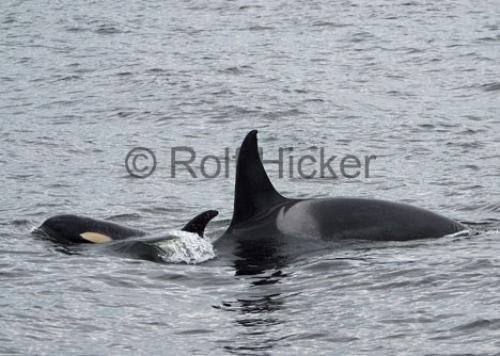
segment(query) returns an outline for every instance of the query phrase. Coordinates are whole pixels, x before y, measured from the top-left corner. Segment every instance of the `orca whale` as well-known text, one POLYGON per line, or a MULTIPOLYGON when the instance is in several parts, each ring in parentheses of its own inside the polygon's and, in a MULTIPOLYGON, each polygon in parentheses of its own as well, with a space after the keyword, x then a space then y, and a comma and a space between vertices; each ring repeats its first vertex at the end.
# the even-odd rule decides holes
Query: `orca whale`
MULTIPOLYGON (((50 238, 62 244, 93 243, 102 243, 138 237, 146 236, 146 232, 105 221, 93 219, 88 217, 68 214, 69 215, 57 215, 46 220, 38 229, 43 232, 50 238)), ((218 212, 214 210, 209 210, 199 214, 189 221, 181 230, 183 231, 195 233, 202 237, 206 226, 214 217, 218 215, 218 212)))
POLYGON ((268 177, 258 154, 257 131, 253 130, 247 134, 241 146, 237 160, 233 216, 230 225, 224 234, 216 243, 216 248, 228 244, 228 240, 238 241, 239 250, 256 257, 272 254, 290 239, 304 241, 341 241, 348 240, 393 241, 405 241, 418 239, 435 238, 454 233, 466 229, 462 224, 427 210, 401 203, 382 200, 348 197, 305 199, 292 199, 284 197, 276 191, 268 177), (259 247, 260 252, 251 251, 259 247))
MULTIPOLYGON (((172 239, 172 236, 150 236, 144 231, 123 226, 109 222, 76 215, 58 215, 48 219, 39 227, 35 231, 60 244, 69 246, 80 244, 106 244, 112 252, 130 257, 154 261, 161 261, 162 249, 154 243, 172 239)), ((181 230, 188 232, 195 233, 202 238, 207 224, 219 213, 214 210, 209 210, 199 214, 189 221, 181 230)))

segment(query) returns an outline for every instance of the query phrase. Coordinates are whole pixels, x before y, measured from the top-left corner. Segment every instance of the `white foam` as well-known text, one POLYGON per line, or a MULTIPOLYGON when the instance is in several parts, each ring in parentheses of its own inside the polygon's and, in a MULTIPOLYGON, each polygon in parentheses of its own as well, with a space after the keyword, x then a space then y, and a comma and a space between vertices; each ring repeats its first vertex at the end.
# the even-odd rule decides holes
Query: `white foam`
POLYGON ((41 231, 39 228, 39 226, 32 226, 30 230, 31 233, 37 233, 41 231))
POLYGON ((465 229, 451 234, 446 235, 446 237, 450 237, 452 238, 459 237, 463 237, 470 236, 471 235, 471 231, 469 229, 465 229))
POLYGON ((208 237, 201 238, 197 234, 178 230, 169 231, 169 235, 175 236, 177 238, 169 240, 158 242, 158 246, 166 253, 162 257, 167 263, 175 263, 198 264, 214 258, 215 254, 212 243, 208 237))

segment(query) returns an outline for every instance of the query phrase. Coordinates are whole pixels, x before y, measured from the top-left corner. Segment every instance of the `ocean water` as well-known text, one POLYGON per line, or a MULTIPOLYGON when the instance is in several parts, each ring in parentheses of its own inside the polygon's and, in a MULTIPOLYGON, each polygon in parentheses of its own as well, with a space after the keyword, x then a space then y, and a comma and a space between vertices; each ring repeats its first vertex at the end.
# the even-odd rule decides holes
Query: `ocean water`
MULTIPOLYGON (((0 174, 2 198, 0 208, 0 354, 47 355, 167 355, 333 355, 491 355, 500 353, 500 77, 500 7, 497 1, 296 1, 115 1, 45 2, 4 0, 0 6, 0 174), (58 246, 32 235, 30 230, 54 214, 77 213, 159 233, 179 228, 200 211, 217 208, 221 214, 208 226, 207 235, 213 241, 224 232, 231 219, 234 188, 234 154, 246 133, 257 128, 265 160, 274 161, 282 148, 294 148, 285 157, 281 173, 279 164, 266 162, 266 170, 279 191, 289 197, 358 196, 400 201, 427 208, 465 223, 470 233, 424 241, 347 244, 301 255, 285 263, 257 268, 243 274, 238 263, 220 256, 195 264, 175 263, 161 264, 96 253, 65 254, 58 246), (319 155, 321 148, 335 159, 337 177, 300 177, 295 165, 289 173, 290 156, 319 155), (145 179, 131 177, 124 166, 126 155, 135 147, 149 148, 157 158, 156 170, 145 179), (375 156, 368 173, 352 179, 339 174, 338 158, 375 156), (191 172, 179 164, 173 178, 173 153, 186 160, 194 154, 191 172), (227 151, 231 161, 217 174, 216 156, 222 161, 227 151)), ((143 167, 151 167, 141 155, 137 162, 143 167)))

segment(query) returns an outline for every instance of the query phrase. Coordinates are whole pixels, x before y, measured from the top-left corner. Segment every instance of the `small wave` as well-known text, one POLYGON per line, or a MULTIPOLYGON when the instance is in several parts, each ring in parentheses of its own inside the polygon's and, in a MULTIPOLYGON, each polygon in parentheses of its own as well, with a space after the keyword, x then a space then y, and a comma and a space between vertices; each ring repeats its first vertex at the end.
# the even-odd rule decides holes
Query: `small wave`
POLYGON ((451 234, 445 235, 446 237, 451 238, 469 237, 470 237, 472 233, 471 230, 467 229, 465 229, 451 234))
POLYGON ((207 238, 201 238, 196 234, 183 231, 172 231, 168 234, 177 237, 174 239, 159 242, 158 246, 164 251, 164 255, 161 256, 164 261, 168 263, 175 263, 198 264, 214 258, 215 254, 211 241, 207 238))
POLYGON ((29 224, 30 222, 29 220, 23 219, 14 219, 13 221, 12 219, 12 224, 16 226, 25 226, 29 224))
POLYGON ((500 40, 500 35, 496 35, 498 36, 490 36, 478 38, 477 41, 484 42, 495 42, 500 40))
POLYGON ((64 81, 78 80, 82 79, 82 77, 78 75, 68 75, 70 76, 65 76, 55 80, 55 82, 64 81))
POLYGON ((491 319, 493 320, 485 319, 477 319, 477 320, 457 326, 452 330, 461 331, 465 331, 469 332, 478 331, 486 329, 493 330, 498 330, 500 327, 500 319, 491 319))
POLYGON ((242 65, 240 66, 232 66, 219 71, 221 73, 238 75, 243 73, 245 70, 253 68, 251 66, 247 65, 242 65))
POLYGON ((148 69, 147 68, 146 73, 158 73, 167 72, 166 70, 162 68, 155 67, 153 68, 148 69))
POLYGON ((256 9, 260 9, 264 6, 256 5, 242 5, 244 6, 240 6, 239 9, 240 10, 256 9))
POLYGON ((317 21, 312 24, 313 27, 333 28, 339 28, 351 26, 350 24, 340 23, 333 22, 327 21, 317 21))
POLYGON ((105 24, 101 24, 97 29, 96 28, 94 32, 98 34, 103 34, 105 35, 122 33, 126 33, 129 31, 124 31, 119 29, 119 28, 112 25, 105 24))
POLYGON ((496 91, 500 90, 500 83, 496 82, 492 82, 494 83, 489 83, 481 85, 482 90, 487 92, 496 91))
POLYGON ((75 32, 73 33, 79 32, 83 32, 87 31, 87 29, 82 27, 76 26, 70 26, 65 28, 65 31, 70 32, 75 32))
POLYGON ((268 26, 264 26, 256 25, 248 28, 249 31, 261 31, 274 30, 274 27, 268 26))
POLYGON ((496 203, 493 203, 487 204, 482 207, 482 210, 492 212, 500 212, 500 202, 496 203))

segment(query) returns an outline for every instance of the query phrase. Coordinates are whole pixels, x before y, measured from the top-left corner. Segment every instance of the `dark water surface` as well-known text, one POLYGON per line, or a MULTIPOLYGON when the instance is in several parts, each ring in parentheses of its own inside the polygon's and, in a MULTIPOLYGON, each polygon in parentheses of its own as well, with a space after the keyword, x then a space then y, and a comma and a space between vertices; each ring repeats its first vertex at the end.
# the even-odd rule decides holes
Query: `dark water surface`
POLYGON ((110 1, 46 2, 6 0, 0 6, 0 158, 2 203, 0 207, 0 354, 186 354, 443 355, 460 354, 487 355, 500 353, 500 12, 499 1, 288 1, 110 1), (323 147, 332 154, 377 155, 369 178, 345 179, 278 178, 277 164, 265 165, 279 190, 289 196, 364 196, 409 202, 467 223, 471 234, 427 241, 339 246, 303 256, 279 267, 262 270, 254 275, 237 274, 233 263, 220 258, 199 265, 165 265, 111 256, 62 254, 54 245, 30 235, 30 229, 57 213, 79 213, 157 232, 179 227, 203 209, 219 209, 222 215, 211 225, 207 234, 216 239, 228 225, 232 212, 234 170, 229 177, 192 179, 185 170, 170 178, 170 147, 191 145, 197 152, 197 163, 206 153, 222 157, 226 146, 234 150, 248 131, 257 127, 267 158, 277 158, 278 147, 292 147, 298 155, 323 147), (151 148, 159 158, 156 172, 145 180, 128 176, 123 163, 128 151, 137 145, 151 148))

